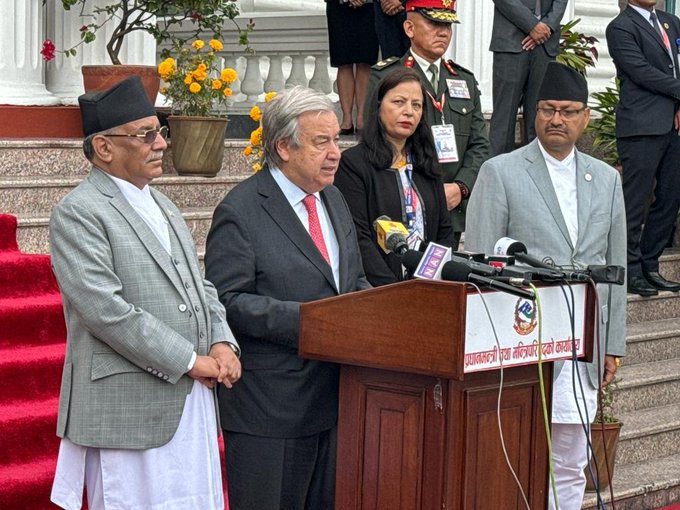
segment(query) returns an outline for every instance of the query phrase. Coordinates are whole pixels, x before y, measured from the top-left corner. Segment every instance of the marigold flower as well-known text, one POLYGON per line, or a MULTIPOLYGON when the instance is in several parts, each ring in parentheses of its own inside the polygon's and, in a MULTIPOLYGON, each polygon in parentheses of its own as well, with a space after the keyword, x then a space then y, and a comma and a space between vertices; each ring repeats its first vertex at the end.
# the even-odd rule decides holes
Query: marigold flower
POLYGON ((228 87, 226 87, 223 91, 223 95, 226 97, 228 97, 232 95, 232 89, 228 87))
POLYGON ((261 118, 261 112, 260 108, 256 105, 255 105, 249 110, 249 115, 252 120, 256 122, 259 122, 261 118))
POLYGON ((211 85, 212 89, 217 90, 221 89, 222 87, 222 82, 218 79, 214 79, 211 81, 211 85))
POLYGON ((265 94, 264 98, 265 102, 268 102, 275 97, 277 93, 274 91, 270 91, 266 93, 265 94))
POLYGON ((221 71, 220 76, 221 79, 226 82, 232 82, 236 81, 237 77, 237 75, 236 71, 232 68, 226 68, 221 71))
POLYGON ((243 155, 248 156, 250 156, 252 153, 252 147, 251 145, 247 145, 244 149, 243 151, 243 155))
POLYGON ((216 51, 219 51, 223 49, 223 45, 219 40, 215 39, 211 39, 208 43, 211 48, 216 51))
POLYGON ((160 93, 164 95, 167 93, 168 89, 167 87, 160 87, 159 90, 160 93))
POLYGON ((158 65, 158 73, 163 79, 167 80, 170 75, 174 72, 175 68, 175 62, 173 58, 169 57, 164 60, 158 65))
POLYGON ((40 52, 44 60, 47 61, 54 59, 55 55, 55 46, 50 39, 43 40, 42 48, 40 52))
POLYGON ((254 172, 258 172, 262 167, 261 163, 257 162, 252 165, 252 169, 254 172))
POLYGON ((205 44, 203 40, 198 39, 194 41, 191 44, 194 49, 199 50, 203 48, 205 44))
POLYGON ((262 128, 261 126, 256 129, 252 131, 250 136, 250 140, 251 145, 259 145, 261 142, 262 132, 262 128))
POLYGON ((185 75, 184 82, 185 84, 190 85, 192 82, 193 84, 193 75, 192 73, 188 73, 185 75))
POLYGON ((196 93, 200 92, 202 88, 201 85, 195 82, 190 84, 189 89, 190 92, 195 94, 196 93))

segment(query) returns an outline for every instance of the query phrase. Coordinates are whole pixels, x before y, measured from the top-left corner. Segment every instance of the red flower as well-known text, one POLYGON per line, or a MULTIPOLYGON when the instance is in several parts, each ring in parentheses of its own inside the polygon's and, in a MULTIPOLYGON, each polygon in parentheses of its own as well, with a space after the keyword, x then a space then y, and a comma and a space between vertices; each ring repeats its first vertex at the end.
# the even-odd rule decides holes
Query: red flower
POLYGON ((195 21, 199 21, 203 18, 202 17, 201 13, 195 11, 191 13, 190 18, 195 21))
POLYGON ((88 31, 88 27, 87 25, 83 25, 79 30, 81 31, 79 32, 83 32, 88 31))
POLYGON ((51 40, 47 39, 43 43, 42 48, 40 52, 44 60, 47 61, 54 59, 55 55, 55 46, 51 40))

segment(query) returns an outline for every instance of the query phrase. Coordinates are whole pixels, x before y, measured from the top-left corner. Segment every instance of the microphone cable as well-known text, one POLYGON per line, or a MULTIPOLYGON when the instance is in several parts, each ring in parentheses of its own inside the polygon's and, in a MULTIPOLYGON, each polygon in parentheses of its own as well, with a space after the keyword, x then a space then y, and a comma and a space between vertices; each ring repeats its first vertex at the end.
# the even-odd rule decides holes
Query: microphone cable
POLYGON ((537 364, 539 380, 539 388, 541 400, 541 408, 543 416, 543 421, 545 430, 548 454, 549 481, 552 488, 554 501, 556 510, 559 510, 554 474, 554 467, 552 459, 552 445, 550 425, 551 421, 548 415, 548 410, 543 373, 542 342, 542 312, 540 298, 538 290, 534 284, 530 283, 529 285, 532 289, 536 297, 535 301, 536 305, 538 351, 538 360, 537 364))
MULTIPOLYGON (((504 369, 502 356, 499 356, 499 374, 500 378, 498 391, 496 415, 500 441, 502 450, 505 458, 506 463, 517 486, 527 510, 531 509, 526 495, 519 479, 515 471, 512 466, 506 446, 501 421, 501 404, 504 381, 504 369)), ((494 339, 499 353, 501 352, 501 346, 493 320, 485 298, 479 286, 471 282, 465 282, 465 284, 475 288, 483 305, 490 325, 492 330, 494 339)))

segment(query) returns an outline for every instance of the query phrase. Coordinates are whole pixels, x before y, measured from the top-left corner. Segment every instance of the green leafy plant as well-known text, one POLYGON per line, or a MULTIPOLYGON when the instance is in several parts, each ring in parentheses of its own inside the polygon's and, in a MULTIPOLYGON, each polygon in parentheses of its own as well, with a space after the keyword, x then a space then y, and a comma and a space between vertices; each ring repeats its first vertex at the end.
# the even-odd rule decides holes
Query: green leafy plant
MULTIPOLYGON (((79 9, 79 14, 86 23, 80 27, 80 42, 72 47, 61 51, 67 56, 76 55, 78 46, 92 42, 96 39, 98 31, 110 23, 114 27, 106 45, 107 51, 112 64, 121 64, 119 56, 124 40, 127 35, 136 31, 143 31, 152 35, 157 43, 170 42, 172 47, 182 46, 186 41, 197 38, 203 32, 208 32, 216 38, 220 38, 223 22, 228 19, 235 24, 239 34, 239 44, 246 46, 246 51, 251 50, 248 46, 248 34, 255 27, 251 19, 245 29, 241 29, 235 20, 239 13, 235 0, 113 0, 103 5, 94 5, 93 0, 43 0, 43 4, 52 1, 60 3, 64 10, 79 9), (190 23, 192 28, 186 37, 182 37, 172 30, 184 22, 190 23)), ((54 57, 55 47, 51 41, 47 40, 43 43, 41 53, 47 61, 54 57)))
POLYGON ((601 392, 601 396, 598 396, 598 409, 593 423, 616 423, 620 420, 613 414, 614 393, 617 388, 621 378, 614 376, 614 377, 610 384, 602 388, 601 392))
POLYGON ((588 36, 573 29, 582 20, 578 18, 561 25, 559 51, 556 60, 576 70, 585 76, 587 73, 587 67, 594 67, 598 56, 598 52, 594 44, 600 41, 592 36, 588 36))
POLYGON ((619 101, 619 82, 616 78, 614 87, 606 87, 604 91, 593 93, 591 96, 593 100, 590 106, 592 111, 596 112, 598 115, 593 117, 586 131, 593 134, 593 148, 601 151, 603 160, 611 165, 617 167, 620 163, 617 149, 616 130, 616 120, 615 109, 619 101))

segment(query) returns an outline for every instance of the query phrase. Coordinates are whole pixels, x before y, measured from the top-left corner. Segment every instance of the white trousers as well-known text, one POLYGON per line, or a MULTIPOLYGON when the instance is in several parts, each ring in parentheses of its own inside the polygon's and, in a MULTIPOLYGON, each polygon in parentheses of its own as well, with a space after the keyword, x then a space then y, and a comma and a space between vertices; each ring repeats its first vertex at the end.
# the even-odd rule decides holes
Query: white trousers
MULTIPOLYGON (((588 462, 588 448, 582 424, 572 424, 552 423, 552 457, 559 510, 581 510, 586 482, 584 470, 588 462)), ((549 510, 556 510, 553 493, 552 485, 549 485, 549 510)))

